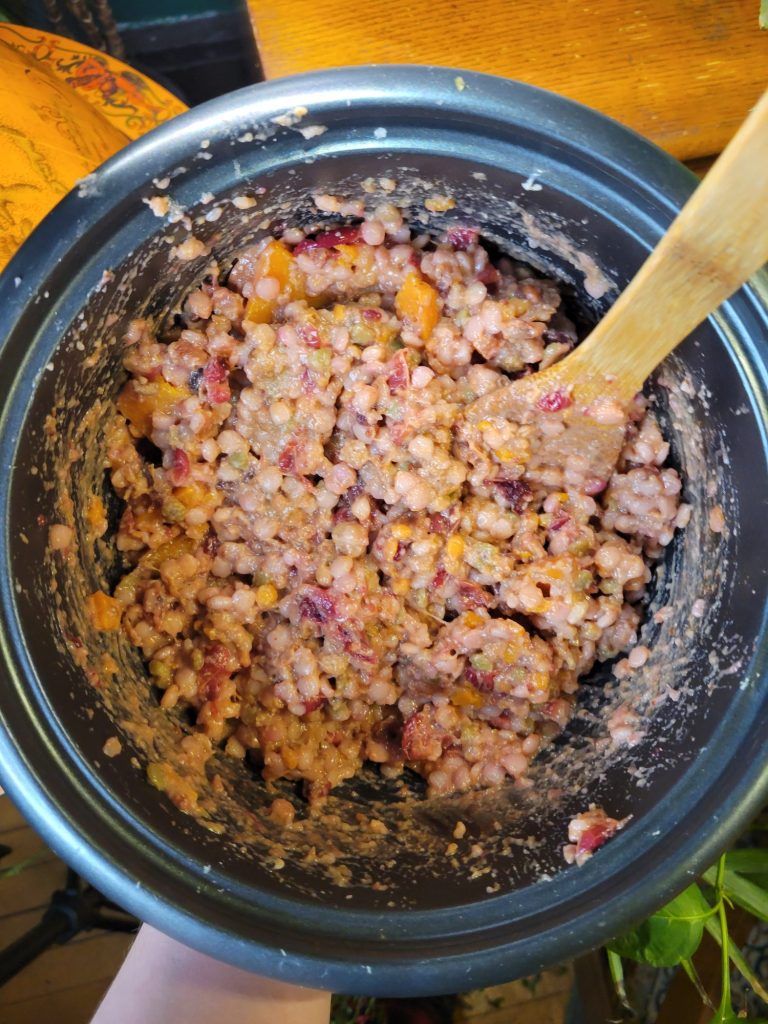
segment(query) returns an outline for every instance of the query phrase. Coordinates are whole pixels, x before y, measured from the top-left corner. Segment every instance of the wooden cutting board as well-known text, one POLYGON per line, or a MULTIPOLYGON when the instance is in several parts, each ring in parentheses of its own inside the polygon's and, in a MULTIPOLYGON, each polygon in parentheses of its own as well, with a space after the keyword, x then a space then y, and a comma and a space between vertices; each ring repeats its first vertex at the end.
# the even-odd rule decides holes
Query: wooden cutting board
POLYGON ((394 0, 388 4, 378 0, 248 0, 265 75, 269 78, 341 65, 376 63, 413 63, 455 66, 514 78, 553 90, 598 109, 649 137, 682 160, 718 154, 768 83, 768 33, 758 26, 759 0, 547 0, 394 0))

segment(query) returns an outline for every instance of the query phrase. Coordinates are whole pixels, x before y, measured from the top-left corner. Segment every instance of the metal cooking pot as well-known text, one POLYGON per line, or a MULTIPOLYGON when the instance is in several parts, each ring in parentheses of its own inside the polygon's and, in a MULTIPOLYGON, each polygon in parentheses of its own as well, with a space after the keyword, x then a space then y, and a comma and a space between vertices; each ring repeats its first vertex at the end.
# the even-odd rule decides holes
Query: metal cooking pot
POLYGON ((381 995, 461 991, 519 976, 592 948, 659 906, 712 860, 756 811, 766 792, 766 633, 768 284, 760 274, 704 325, 666 363, 654 392, 694 513, 658 569, 641 638, 653 651, 646 666, 620 685, 605 669, 584 684, 572 726, 536 761, 532 786, 426 801, 414 779, 403 789, 371 772, 341 787, 321 821, 282 834, 264 812, 275 794, 244 766, 217 760, 220 782, 205 795, 203 820, 183 813, 145 780, 146 761, 174 744, 188 725, 160 711, 135 650, 93 632, 82 609, 85 594, 115 581, 114 551, 87 539, 83 502, 94 492, 109 498, 102 457, 103 423, 120 382, 121 331, 136 314, 170 315, 210 257, 179 263, 170 251, 192 230, 224 267, 237 247, 286 223, 313 221, 312 192, 361 195, 360 180, 438 229, 448 223, 476 224, 490 241, 562 279, 572 314, 584 327, 601 314, 635 271, 694 187, 695 177, 660 150, 607 118, 566 100, 513 82, 448 69, 374 66, 269 82, 207 103, 134 143, 79 185, 34 232, 0 280, 3 338, 0 354, 2 480, 0 742, 1 780, 28 819, 63 858, 126 909, 198 949, 240 966, 307 985, 381 995), (569 818, 592 802, 632 821, 582 868, 566 868, 562 855, 569 818), (631 747, 610 744, 606 719, 624 706, 637 710, 641 740, 631 747), (68 519, 80 538, 70 562, 48 549, 48 524, 68 519), (427 217, 423 199, 436 193, 455 198, 455 207, 427 217), (142 199, 170 195, 170 218, 157 218, 142 199), (710 530, 707 515, 716 503, 726 512, 725 533, 710 530), (122 747, 117 757, 104 756, 105 740, 116 735, 122 747), (386 825, 383 835, 365 827, 372 814, 386 825), (117 674, 102 673, 106 653, 115 659, 117 674), (392 196, 380 187, 381 178, 397 181, 392 196), (453 838, 460 819, 467 835, 453 838))

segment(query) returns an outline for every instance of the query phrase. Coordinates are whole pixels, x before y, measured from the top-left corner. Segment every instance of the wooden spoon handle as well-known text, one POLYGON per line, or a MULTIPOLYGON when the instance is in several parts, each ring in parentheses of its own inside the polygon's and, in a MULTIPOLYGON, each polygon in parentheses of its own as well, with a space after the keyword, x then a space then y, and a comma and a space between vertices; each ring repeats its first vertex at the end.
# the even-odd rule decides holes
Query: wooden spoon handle
POLYGON ((648 259, 604 318, 572 356, 586 370, 615 375, 621 392, 632 395, 657 365, 690 332, 768 260, 768 94, 767 90, 648 259))

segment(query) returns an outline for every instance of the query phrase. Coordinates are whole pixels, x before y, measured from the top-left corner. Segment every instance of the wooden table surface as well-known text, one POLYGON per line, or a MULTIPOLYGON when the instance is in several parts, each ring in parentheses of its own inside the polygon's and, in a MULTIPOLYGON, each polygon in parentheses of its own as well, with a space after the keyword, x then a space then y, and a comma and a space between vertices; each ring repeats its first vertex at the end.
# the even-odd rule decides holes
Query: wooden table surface
POLYGON ((269 78, 342 65, 374 63, 411 63, 455 66, 514 78, 552 90, 599 109, 654 140, 680 159, 691 160, 719 153, 768 82, 768 33, 758 26, 759 0, 547 0, 389 0, 248 0, 265 75, 269 78))

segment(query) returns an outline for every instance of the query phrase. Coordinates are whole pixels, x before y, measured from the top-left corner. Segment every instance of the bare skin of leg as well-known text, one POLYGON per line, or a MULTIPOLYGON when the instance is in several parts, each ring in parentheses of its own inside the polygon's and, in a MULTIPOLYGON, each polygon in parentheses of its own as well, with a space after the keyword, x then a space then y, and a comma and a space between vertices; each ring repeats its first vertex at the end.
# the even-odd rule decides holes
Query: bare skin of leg
POLYGON ((230 1024, 328 1024, 330 1013, 330 994, 268 979, 222 963, 183 945, 147 925, 143 925, 124 963, 92 1020, 91 1024, 167 1024, 180 1020, 187 1024, 207 1024, 214 1020, 225 1020, 230 1024))

